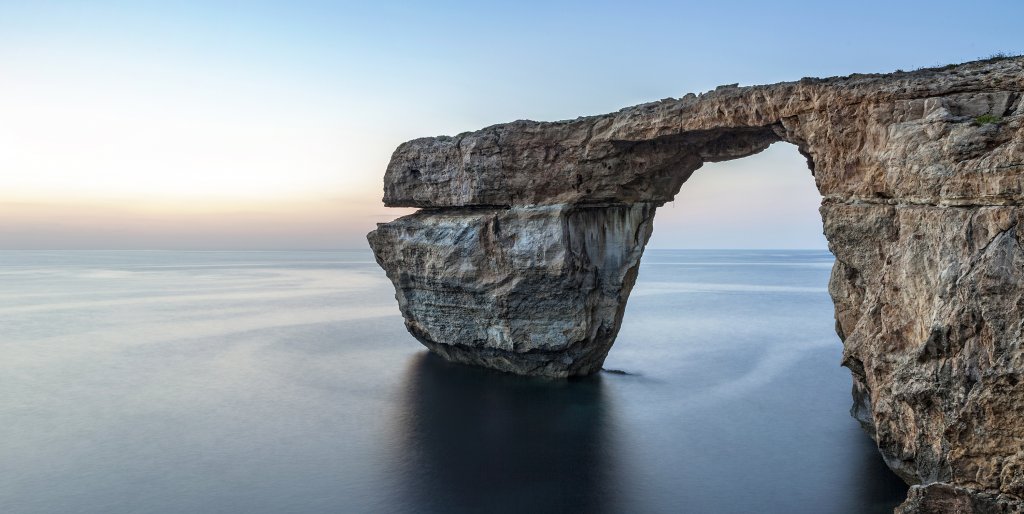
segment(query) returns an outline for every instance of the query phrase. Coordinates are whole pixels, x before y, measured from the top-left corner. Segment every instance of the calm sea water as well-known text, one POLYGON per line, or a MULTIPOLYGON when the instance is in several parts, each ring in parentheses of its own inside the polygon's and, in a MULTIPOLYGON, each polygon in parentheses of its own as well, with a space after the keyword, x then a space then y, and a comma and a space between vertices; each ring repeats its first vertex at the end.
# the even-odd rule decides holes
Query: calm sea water
POLYGON ((428 354, 405 332, 390 284, 367 252, 0 252, 0 513, 403 513, 539 512, 850 513, 890 512, 907 490, 882 464, 870 439, 849 415, 850 377, 842 367, 826 285, 832 260, 827 252, 761 251, 647 251, 616 345, 599 376, 569 381, 526 379, 447 363, 428 354))

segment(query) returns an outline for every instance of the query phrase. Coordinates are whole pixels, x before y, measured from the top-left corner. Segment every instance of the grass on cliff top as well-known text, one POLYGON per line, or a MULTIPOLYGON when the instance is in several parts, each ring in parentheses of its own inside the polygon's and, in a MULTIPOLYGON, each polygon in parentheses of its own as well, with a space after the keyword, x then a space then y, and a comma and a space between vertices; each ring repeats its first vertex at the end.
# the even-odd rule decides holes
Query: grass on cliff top
MULTIPOLYGON (((998 52, 987 57, 970 62, 974 64, 987 64, 1000 61, 1024 57, 1024 53, 1012 53, 998 52)), ((799 81, 803 83, 808 82, 813 83, 828 80, 835 78, 854 79, 876 77, 887 75, 889 73, 853 73, 848 76, 825 78, 805 77, 799 81)), ((900 74, 913 73, 925 71, 944 71, 958 67, 966 63, 951 63, 917 68, 909 72, 902 69, 895 70, 894 74, 900 74)))
MULTIPOLYGON (((985 58, 981 58, 973 62, 981 64, 985 64, 1023 57, 1024 57, 1024 54, 1018 53, 997 52, 985 58)), ((942 71, 957 67, 963 63, 951 63, 949 64, 918 68, 914 71, 942 71)))

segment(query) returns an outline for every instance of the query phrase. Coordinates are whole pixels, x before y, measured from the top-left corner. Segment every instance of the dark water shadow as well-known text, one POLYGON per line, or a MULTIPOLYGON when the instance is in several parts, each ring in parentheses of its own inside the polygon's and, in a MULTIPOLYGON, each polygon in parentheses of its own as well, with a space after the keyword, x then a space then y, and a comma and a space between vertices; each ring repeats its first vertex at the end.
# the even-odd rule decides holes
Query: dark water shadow
POLYGON ((893 512, 893 509, 905 500, 909 486, 892 471, 887 467, 874 442, 867 433, 862 433, 858 441, 861 448, 859 462, 851 462, 851 471, 855 490, 851 493, 862 501, 860 512, 867 514, 877 513, 886 514, 893 512))
POLYGON ((406 372, 399 427, 401 432, 398 462, 402 503, 412 511, 446 513, 511 512, 616 512, 615 443, 609 429, 609 407, 600 376, 576 380, 551 380, 520 377, 446 362, 428 352, 414 356, 406 372))

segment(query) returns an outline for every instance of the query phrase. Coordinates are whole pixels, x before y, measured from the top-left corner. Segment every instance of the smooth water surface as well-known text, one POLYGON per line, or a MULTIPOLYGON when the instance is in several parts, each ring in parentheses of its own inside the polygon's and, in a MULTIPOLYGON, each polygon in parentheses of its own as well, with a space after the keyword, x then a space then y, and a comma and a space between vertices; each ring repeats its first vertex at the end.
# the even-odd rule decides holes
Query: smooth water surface
POLYGON ((907 489, 882 463, 870 439, 849 415, 851 377, 839 364, 841 354, 826 286, 833 257, 824 251, 650 251, 646 255, 618 339, 600 375, 572 381, 528 379, 447 363, 427 353, 404 329, 391 286, 368 252, 0 252, 0 513, 409 513, 537 512, 854 513, 891 512, 907 489))

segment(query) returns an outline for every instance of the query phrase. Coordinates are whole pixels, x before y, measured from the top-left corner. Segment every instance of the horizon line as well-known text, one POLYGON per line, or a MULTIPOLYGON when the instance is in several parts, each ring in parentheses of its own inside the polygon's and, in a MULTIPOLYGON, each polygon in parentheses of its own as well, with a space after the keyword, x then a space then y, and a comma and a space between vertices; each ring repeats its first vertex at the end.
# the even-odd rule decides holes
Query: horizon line
MULTIPOLYGON (((305 248, 283 249, 233 249, 229 248, 213 249, 145 248, 32 248, 0 249, 0 252, 42 252, 46 251, 61 252, 269 252, 328 252, 351 251, 373 251, 368 248, 305 248)), ((645 248, 645 251, 727 251, 830 251, 826 248, 792 247, 752 248, 721 248, 645 248)))

